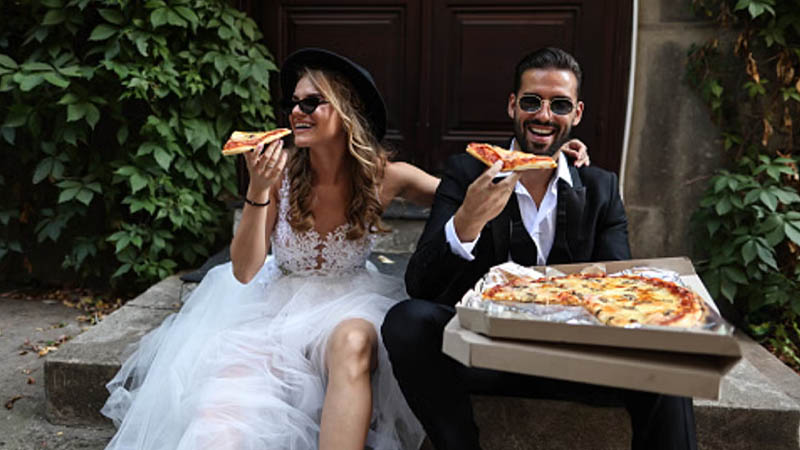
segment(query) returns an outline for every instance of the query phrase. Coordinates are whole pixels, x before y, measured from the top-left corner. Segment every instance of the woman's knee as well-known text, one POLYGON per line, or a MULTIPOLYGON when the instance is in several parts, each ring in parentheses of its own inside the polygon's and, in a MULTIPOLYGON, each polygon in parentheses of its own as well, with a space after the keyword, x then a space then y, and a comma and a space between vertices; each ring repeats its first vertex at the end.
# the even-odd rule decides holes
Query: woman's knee
POLYGON ((372 324, 361 319, 355 319, 346 321, 337 326, 329 339, 327 360, 329 373, 341 374, 349 378, 358 377, 370 372, 376 365, 376 354, 377 334, 372 324))

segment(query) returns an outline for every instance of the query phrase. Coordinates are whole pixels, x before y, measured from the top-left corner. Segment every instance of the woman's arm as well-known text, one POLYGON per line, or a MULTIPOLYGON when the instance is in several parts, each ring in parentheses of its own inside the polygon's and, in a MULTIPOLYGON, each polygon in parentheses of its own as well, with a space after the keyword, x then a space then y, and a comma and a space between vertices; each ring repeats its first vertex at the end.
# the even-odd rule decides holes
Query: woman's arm
POLYGON ((279 200, 277 195, 280 177, 286 162, 287 156, 283 149, 282 141, 278 140, 264 149, 261 145, 253 151, 244 154, 250 178, 246 199, 241 219, 231 244, 231 257, 234 275, 241 283, 248 283, 264 264, 269 246, 269 240, 276 221, 279 200), (268 202, 267 206, 257 206, 252 203, 263 204, 268 202))
POLYGON ((386 168, 383 183, 383 196, 387 205, 394 197, 401 197, 416 204, 427 207, 432 205, 435 192, 439 184, 439 179, 412 165, 404 162, 388 162, 386 168))

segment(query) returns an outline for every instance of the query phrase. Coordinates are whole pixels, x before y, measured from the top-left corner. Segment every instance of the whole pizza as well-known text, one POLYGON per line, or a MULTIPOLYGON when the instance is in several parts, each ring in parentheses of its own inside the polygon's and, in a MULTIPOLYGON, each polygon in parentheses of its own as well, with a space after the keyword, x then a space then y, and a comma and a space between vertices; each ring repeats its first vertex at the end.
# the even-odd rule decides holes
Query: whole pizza
POLYGON ((602 323, 614 326, 628 326, 636 324, 668 326, 689 328, 702 325, 708 316, 709 310, 704 300, 691 290, 672 282, 660 279, 635 275, 621 275, 617 276, 575 274, 559 277, 534 279, 522 276, 512 277, 483 291, 481 296, 485 299, 500 302, 515 302, 554 305, 579 306, 584 308, 602 323))

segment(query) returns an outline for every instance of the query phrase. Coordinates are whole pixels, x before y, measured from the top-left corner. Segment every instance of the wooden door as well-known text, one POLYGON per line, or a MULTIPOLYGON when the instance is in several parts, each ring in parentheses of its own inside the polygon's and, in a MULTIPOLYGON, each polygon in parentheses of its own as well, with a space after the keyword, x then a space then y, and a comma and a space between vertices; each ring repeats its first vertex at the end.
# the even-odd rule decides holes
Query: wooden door
POLYGON ((506 145, 513 132, 506 111, 507 98, 513 87, 514 65, 525 53, 543 46, 558 46, 574 54, 584 69, 582 99, 586 105, 583 121, 573 132, 589 145, 593 164, 615 171, 620 168, 629 64, 632 0, 505 0, 501 3, 484 0, 373 0, 369 1, 283 0, 240 0, 239 6, 255 18, 263 31, 268 46, 280 63, 294 49, 309 46, 323 47, 347 56, 366 67, 372 73, 389 109, 387 140, 398 152, 398 158, 412 162, 429 171, 439 172, 447 156, 463 151, 465 144, 474 140, 506 145))

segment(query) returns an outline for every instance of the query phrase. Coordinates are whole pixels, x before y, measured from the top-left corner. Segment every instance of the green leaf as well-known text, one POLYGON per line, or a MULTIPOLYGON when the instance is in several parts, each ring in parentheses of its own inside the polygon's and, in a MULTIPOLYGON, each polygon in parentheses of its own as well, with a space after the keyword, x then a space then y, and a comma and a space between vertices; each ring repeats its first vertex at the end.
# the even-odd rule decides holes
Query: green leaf
POLYGON ((9 111, 3 126, 10 128, 16 128, 26 124, 31 110, 30 106, 17 104, 12 106, 9 111))
POLYGON ((787 221, 784 225, 784 232, 787 237, 793 242, 797 245, 800 245, 800 222, 791 222, 787 221))
POLYGON ((742 246, 741 251, 742 256, 745 265, 749 265, 756 257, 758 252, 754 241, 750 240, 742 246))
POLYGON ((167 23, 167 15, 169 11, 167 8, 162 7, 154 10, 150 16, 150 20, 153 28, 157 28, 167 23))
POLYGON ((91 202, 92 198, 94 197, 94 193, 89 190, 85 189, 81 189, 76 195, 76 199, 82 203, 88 206, 91 202))
POLYGON ((768 207, 771 211, 775 211, 777 207, 778 203, 778 199, 775 195, 767 191, 762 190, 759 197, 764 205, 768 207))
POLYGON ((723 268, 723 272, 728 279, 738 284, 742 284, 744 285, 748 283, 747 277, 745 275, 739 268, 732 266, 728 266, 723 268))
POLYGON ((173 158, 173 155, 169 153, 161 147, 158 147, 154 152, 154 157, 159 166, 166 171, 168 170, 171 162, 173 158))
POLYGON ((73 187, 62 190, 59 196, 58 200, 58 204, 67 202, 75 198, 78 193, 81 189, 80 187, 73 187))
POLYGON ((4 54, 0 54, 0 67, 3 67, 16 70, 18 67, 17 63, 14 60, 8 56, 4 54))
POLYGON ((118 278, 125 274, 129 272, 132 266, 128 263, 124 263, 126 264, 123 264, 116 270, 112 276, 112 278, 118 278))
POLYGON ((98 41, 105 40, 109 38, 117 33, 119 29, 110 25, 106 24, 100 24, 93 30, 89 38, 90 41, 98 41))
POLYGON ((62 77, 62 76, 55 72, 44 73, 43 77, 46 81, 53 85, 63 89, 69 86, 70 82, 62 77))
POLYGON ((86 104, 86 120, 89 125, 93 130, 100 118, 100 112, 98 108, 92 104, 86 104))
POLYGON ((119 144, 122 145, 127 141, 129 131, 127 125, 123 124, 119 129, 116 136, 119 144))
POLYGON ((131 186, 132 192, 135 193, 140 190, 147 186, 147 179, 141 176, 140 174, 136 173, 131 176, 129 181, 131 186))
POLYGON ((48 177, 53 170, 53 165, 56 160, 51 157, 47 157, 42 160, 38 163, 33 175, 32 182, 33 184, 37 184, 48 177))
POLYGON ((88 109, 86 103, 68 104, 67 113, 67 122, 71 122, 79 120, 83 118, 86 114, 88 109))
POLYGON ((199 20, 198 16, 190 9, 184 6, 175 6, 174 8, 177 13, 192 24, 198 24, 199 20))
POLYGON ((118 10, 110 9, 99 9, 98 12, 105 20, 116 25, 121 25, 125 22, 125 18, 122 13, 118 10))
POLYGON ((41 84, 44 80, 43 74, 36 73, 35 74, 25 75, 21 75, 20 88, 22 91, 27 92, 32 90, 41 84))
POLYGON ((732 207, 731 203, 727 197, 723 197, 716 205, 715 210, 718 216, 723 216, 731 211, 732 207))
POLYGON ((47 26, 59 24, 63 22, 66 17, 66 12, 62 9, 50 9, 45 15, 42 21, 42 25, 46 25, 47 26))

